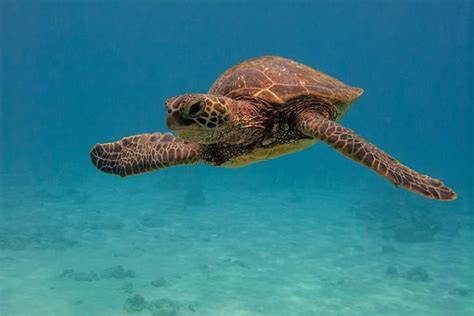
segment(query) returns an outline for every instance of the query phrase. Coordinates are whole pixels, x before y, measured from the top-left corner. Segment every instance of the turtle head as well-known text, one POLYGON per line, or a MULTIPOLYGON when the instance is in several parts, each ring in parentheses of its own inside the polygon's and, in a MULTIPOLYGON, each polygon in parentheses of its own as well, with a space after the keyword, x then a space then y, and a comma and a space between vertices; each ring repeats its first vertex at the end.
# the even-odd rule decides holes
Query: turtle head
POLYGON ((178 135, 186 140, 193 142, 208 144, 227 141, 226 137, 227 133, 232 127, 232 104, 234 100, 221 96, 202 94, 186 94, 170 98, 166 101, 167 117, 167 124, 168 128, 175 131, 178 135))

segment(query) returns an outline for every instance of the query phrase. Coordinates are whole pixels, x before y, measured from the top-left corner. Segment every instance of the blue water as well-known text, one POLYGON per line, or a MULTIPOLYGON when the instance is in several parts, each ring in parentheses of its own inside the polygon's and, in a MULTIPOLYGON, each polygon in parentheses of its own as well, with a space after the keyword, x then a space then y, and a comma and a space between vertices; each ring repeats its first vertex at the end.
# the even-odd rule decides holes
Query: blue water
POLYGON ((227 2, 77 1, 1 1, 0 207, 0 315, 8 315, 306 315, 474 315, 473 125, 474 21, 472 1, 341 1, 322 3, 298 2, 227 2), (347 159, 322 143, 305 151, 241 169, 223 169, 203 165, 172 168, 153 173, 122 179, 99 172, 89 161, 88 152, 96 142, 107 142, 145 132, 166 131, 164 101, 169 97, 185 93, 205 92, 221 72, 245 59, 267 54, 284 56, 307 64, 352 85, 364 88, 365 92, 341 122, 415 169, 442 180, 459 194, 454 202, 436 202, 395 187, 373 172, 347 159))

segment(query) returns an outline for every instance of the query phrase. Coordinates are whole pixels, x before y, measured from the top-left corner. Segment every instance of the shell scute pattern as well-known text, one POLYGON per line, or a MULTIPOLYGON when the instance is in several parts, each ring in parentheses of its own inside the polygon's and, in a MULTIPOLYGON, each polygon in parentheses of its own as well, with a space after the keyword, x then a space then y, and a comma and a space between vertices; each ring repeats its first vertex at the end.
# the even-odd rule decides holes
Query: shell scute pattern
POLYGON ((229 69, 218 78, 209 91, 210 94, 218 94, 238 99, 248 97, 258 98, 275 105, 284 106, 289 100, 306 95, 312 95, 324 98, 336 104, 343 106, 343 112, 347 111, 349 105, 358 97, 363 93, 362 89, 351 87, 325 74, 314 69, 291 60, 274 56, 265 56, 246 61, 229 69))

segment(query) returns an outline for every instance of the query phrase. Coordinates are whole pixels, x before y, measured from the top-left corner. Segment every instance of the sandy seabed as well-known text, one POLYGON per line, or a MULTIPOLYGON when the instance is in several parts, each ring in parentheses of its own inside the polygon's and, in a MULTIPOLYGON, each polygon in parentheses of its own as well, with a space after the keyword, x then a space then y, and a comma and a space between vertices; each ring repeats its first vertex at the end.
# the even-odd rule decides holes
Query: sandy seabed
POLYGON ((350 194, 328 192, 318 189, 224 189, 217 187, 195 188, 180 192, 149 187, 109 187, 98 185, 70 189, 67 185, 51 187, 28 187, 3 191, 0 227, 0 309, 2 315, 152 315, 156 316, 181 315, 474 315, 472 246, 474 238, 473 216, 469 212, 467 202, 453 215, 444 211, 418 198, 387 204, 383 198, 355 191, 350 194))

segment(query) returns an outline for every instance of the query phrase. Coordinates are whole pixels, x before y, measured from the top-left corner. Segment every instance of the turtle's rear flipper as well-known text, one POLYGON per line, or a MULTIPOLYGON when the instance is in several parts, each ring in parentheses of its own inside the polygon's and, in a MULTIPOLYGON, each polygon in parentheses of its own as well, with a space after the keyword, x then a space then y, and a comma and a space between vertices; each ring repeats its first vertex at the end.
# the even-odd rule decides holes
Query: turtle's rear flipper
POLYGON ((398 185, 429 198, 440 200, 452 200, 457 197, 454 192, 440 181, 419 173, 411 169, 404 165, 372 144, 366 141, 351 130, 312 111, 299 113, 297 120, 298 127, 304 134, 321 140, 328 144, 346 156, 357 162, 361 163, 382 175, 388 180, 398 186, 398 185))
POLYGON ((153 134, 143 134, 127 137, 112 143, 96 144, 90 152, 90 158, 94 165, 100 170, 104 172, 119 175, 122 177, 156 170, 181 164, 191 164, 201 162, 201 145, 189 143, 168 133, 164 134, 156 133, 153 134))

